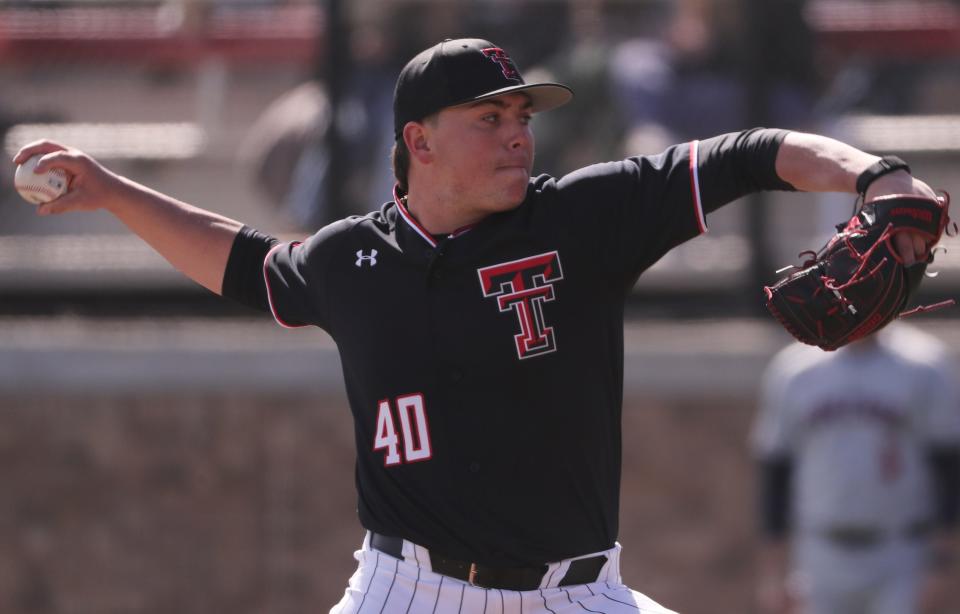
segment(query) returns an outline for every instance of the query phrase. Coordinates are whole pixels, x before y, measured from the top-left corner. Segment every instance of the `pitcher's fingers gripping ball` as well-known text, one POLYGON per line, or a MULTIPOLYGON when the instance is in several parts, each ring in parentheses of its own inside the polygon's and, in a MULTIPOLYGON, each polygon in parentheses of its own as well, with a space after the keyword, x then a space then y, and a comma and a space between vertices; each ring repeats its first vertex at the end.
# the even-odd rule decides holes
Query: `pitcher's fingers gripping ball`
POLYGON ((69 178, 66 172, 58 168, 51 169, 36 174, 35 169, 42 155, 38 154, 31 157, 23 163, 17 166, 14 181, 15 188, 22 197, 30 203, 38 205, 54 200, 67 192, 69 185, 69 178))
POLYGON ((830 350, 834 350, 878 330, 899 316, 949 305, 951 301, 904 311, 924 276, 927 264, 933 262, 933 247, 940 239, 949 221, 948 213, 949 195, 934 198, 910 195, 889 195, 870 200, 847 222, 838 226, 838 232, 819 253, 804 252, 810 256, 800 268, 772 286, 765 288, 768 309, 798 341, 830 350), (896 247, 897 236, 907 231, 923 239, 925 247, 915 263, 906 265, 896 247))

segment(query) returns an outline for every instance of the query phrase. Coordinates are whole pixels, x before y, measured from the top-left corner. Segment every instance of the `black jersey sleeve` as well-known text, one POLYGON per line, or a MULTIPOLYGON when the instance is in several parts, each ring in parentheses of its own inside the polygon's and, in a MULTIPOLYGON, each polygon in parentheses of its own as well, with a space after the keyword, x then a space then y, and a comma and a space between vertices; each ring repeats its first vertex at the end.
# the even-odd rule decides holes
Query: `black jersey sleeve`
POLYGON ((630 288, 641 273, 677 245, 707 231, 705 214, 750 192, 773 189, 790 190, 794 188, 777 176, 775 169, 776 155, 787 131, 757 128, 751 130, 673 146, 658 155, 631 157, 621 161, 591 165, 558 179, 543 176, 534 181, 533 188, 541 193, 550 204, 542 213, 565 226, 564 232, 576 235, 575 246, 597 255, 597 269, 611 275, 622 288, 630 288))
POLYGON ((263 273, 263 263, 267 253, 279 241, 275 238, 244 225, 235 238, 227 262, 223 278, 221 294, 225 297, 257 310, 269 311, 267 296, 263 273))
POLYGON ((328 319, 327 306, 329 300, 325 282, 329 277, 329 264, 331 251, 350 226, 346 220, 330 224, 302 242, 295 241, 275 244, 265 256, 262 269, 269 309, 277 322, 282 326, 292 328, 313 325, 326 329, 328 319))
POLYGON ((775 167, 777 154, 788 130, 754 128, 746 131, 722 135, 701 141, 699 146, 698 181, 703 210, 708 213, 717 209, 721 206, 753 192, 767 190, 795 191, 794 186, 778 177, 775 167))

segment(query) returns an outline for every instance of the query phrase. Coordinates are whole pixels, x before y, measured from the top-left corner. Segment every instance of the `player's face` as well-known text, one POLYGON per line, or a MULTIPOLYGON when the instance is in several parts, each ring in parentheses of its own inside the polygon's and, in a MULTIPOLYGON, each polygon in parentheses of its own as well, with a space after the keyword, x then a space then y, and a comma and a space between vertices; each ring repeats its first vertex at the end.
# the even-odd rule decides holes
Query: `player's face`
POLYGON ((525 197, 534 157, 534 139, 530 124, 531 117, 530 100, 525 94, 508 94, 487 100, 445 109, 438 114, 433 143, 435 150, 435 168, 457 205, 481 214, 511 209, 519 205, 525 197))

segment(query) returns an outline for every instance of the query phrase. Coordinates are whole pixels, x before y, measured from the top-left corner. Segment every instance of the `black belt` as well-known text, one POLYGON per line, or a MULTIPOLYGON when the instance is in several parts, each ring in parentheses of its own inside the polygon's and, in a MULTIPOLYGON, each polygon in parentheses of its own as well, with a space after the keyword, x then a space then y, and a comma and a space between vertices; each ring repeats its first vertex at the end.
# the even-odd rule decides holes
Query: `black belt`
MULTIPOLYGON (((450 559, 430 551, 431 568, 434 572, 467 582, 472 585, 485 588, 524 591, 538 589, 549 566, 546 565, 514 568, 492 567, 450 559)), ((557 586, 584 584, 596 581, 608 558, 604 554, 571 561, 568 570, 557 586)), ((395 537, 388 537, 371 531, 370 546, 397 559, 404 559, 402 552, 403 539, 395 537)))

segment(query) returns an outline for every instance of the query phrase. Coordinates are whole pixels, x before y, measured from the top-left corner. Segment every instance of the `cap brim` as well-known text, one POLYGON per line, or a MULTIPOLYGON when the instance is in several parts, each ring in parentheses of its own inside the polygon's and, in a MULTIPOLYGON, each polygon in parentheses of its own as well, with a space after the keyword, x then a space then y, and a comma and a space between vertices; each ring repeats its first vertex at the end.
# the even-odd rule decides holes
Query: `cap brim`
POLYGON ((525 84, 498 89, 470 99, 463 101, 451 106, 459 106, 508 94, 520 92, 527 94, 530 98, 532 103, 531 112, 537 113, 557 108, 569 102, 573 97, 574 93, 569 87, 555 83, 534 83, 525 84))

